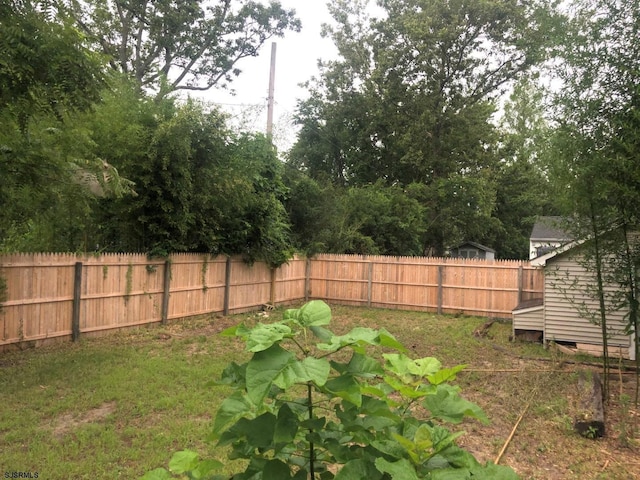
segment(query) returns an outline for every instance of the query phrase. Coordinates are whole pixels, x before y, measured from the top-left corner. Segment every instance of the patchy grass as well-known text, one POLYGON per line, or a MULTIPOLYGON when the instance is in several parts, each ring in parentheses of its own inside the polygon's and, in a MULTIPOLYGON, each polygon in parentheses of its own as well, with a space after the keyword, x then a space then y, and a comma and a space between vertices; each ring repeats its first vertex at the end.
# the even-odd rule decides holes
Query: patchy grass
MULTIPOLYGON (((173 452, 188 447, 207 457, 224 460, 224 454, 206 441, 217 406, 229 391, 222 387, 206 387, 231 360, 244 361, 243 343, 216 335, 223 329, 241 321, 255 322, 263 318, 249 314, 230 317, 205 317, 159 327, 137 330, 40 349, 0 354, 0 475, 7 471, 38 472, 41 479, 88 478, 135 478, 158 466, 166 466, 173 452)), ((574 434, 572 413, 577 402, 577 371, 585 366, 568 363, 574 360, 535 344, 510 343, 511 325, 495 322, 485 338, 476 338, 472 333, 487 320, 481 318, 440 316, 426 313, 333 306, 333 329, 340 334, 358 325, 389 329, 417 356, 436 356, 447 366, 464 363, 469 366, 457 378, 465 396, 481 405, 493 422, 488 426, 466 421, 462 428, 468 432, 459 442, 481 461, 495 460, 522 411, 529 406, 500 463, 512 466, 524 479, 640 479, 640 413, 627 397, 633 394, 633 375, 612 377, 612 394, 607 411, 607 437, 593 442, 574 434)), ((281 309, 269 314, 280 319, 281 309)))

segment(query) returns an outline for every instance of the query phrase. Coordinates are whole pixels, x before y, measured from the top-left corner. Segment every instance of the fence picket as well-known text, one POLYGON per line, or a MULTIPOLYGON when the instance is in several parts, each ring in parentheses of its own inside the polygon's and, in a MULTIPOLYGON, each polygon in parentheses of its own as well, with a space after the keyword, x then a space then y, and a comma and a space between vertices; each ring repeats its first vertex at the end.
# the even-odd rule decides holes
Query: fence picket
POLYGON ((0 274, 7 282, 7 297, 0 312, 0 346, 27 341, 38 341, 55 337, 69 338, 78 334, 159 322, 201 314, 222 313, 226 314, 254 310, 267 303, 285 304, 314 299, 343 304, 510 318, 512 310, 520 301, 543 297, 543 272, 522 261, 492 261, 423 257, 397 257, 323 254, 309 259, 295 257, 274 272, 265 264, 246 265, 240 258, 213 257, 200 254, 175 254, 169 260, 148 258, 143 254, 108 254, 96 256, 42 253, 0 255, 0 274), (74 292, 74 275, 77 263, 82 263, 81 292, 74 292))

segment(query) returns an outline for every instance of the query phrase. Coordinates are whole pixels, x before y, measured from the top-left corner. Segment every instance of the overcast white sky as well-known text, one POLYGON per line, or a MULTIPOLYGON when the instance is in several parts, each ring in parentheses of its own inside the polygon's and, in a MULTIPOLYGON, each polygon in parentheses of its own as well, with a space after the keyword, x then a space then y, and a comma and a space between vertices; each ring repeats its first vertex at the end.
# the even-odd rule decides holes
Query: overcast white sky
MULTIPOLYGON (((320 36, 321 25, 332 20, 329 14, 324 0, 280 0, 282 7, 295 10, 302 23, 302 29, 300 33, 288 32, 285 37, 272 39, 276 44, 275 104, 274 111, 274 139, 280 151, 288 149, 296 136, 289 122, 298 98, 306 98, 306 90, 298 86, 318 73, 317 64, 319 58, 324 60, 336 57, 336 50, 331 41, 320 36)), ((236 92, 235 97, 222 90, 212 90, 201 95, 205 100, 219 104, 233 115, 236 123, 247 129, 265 132, 271 49, 271 41, 267 41, 258 57, 244 59, 237 65, 243 72, 232 84, 236 92)))

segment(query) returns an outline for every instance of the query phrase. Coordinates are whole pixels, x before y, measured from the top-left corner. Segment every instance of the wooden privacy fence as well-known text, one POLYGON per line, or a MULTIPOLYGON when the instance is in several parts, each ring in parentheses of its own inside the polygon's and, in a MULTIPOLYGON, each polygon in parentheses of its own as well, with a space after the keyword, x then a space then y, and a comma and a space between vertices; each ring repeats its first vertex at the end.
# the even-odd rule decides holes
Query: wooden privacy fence
POLYGON ((79 256, 64 254, 16 254, 0 256, 0 277, 5 280, 6 289, 0 312, 0 346, 27 341, 37 341, 59 337, 70 337, 75 340, 82 333, 136 326, 209 313, 237 313, 254 310, 267 303, 284 304, 315 298, 334 303, 510 318, 512 309, 522 300, 542 297, 543 274, 525 262, 479 261, 431 258, 339 255, 321 255, 311 259, 295 258, 274 271, 262 263, 247 266, 241 259, 194 254, 175 254, 167 261, 150 259, 140 254, 108 254, 97 256, 79 256))
POLYGON ((511 318, 511 312, 521 301, 542 297, 543 287, 542 271, 530 266, 528 262, 516 261, 495 261, 424 257, 402 257, 335 255, 320 255, 311 260, 309 280, 309 295, 313 298, 318 298, 337 303, 388 308, 431 311, 439 313, 457 313, 502 318, 511 318))

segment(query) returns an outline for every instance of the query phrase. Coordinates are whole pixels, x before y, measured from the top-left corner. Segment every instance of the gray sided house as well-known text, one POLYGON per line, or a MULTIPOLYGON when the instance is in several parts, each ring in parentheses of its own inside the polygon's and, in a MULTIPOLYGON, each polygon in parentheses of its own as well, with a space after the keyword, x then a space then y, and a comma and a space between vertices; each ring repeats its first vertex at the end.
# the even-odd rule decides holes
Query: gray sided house
POLYGON ((563 228, 563 217, 557 216, 539 216, 536 220, 530 236, 529 257, 531 259, 544 255, 565 244, 572 240, 567 232, 563 228))
POLYGON ((482 259, 487 260, 495 260, 495 250, 478 243, 468 241, 450 250, 450 256, 454 258, 482 259))
MULTIPOLYGON (((553 342, 575 344, 578 350, 601 355, 603 342, 601 327, 589 319, 597 320, 599 313, 598 302, 593 293, 596 285, 595 273, 587 270, 581 263, 582 259, 579 242, 571 242, 530 261, 533 266, 544 268, 544 299, 520 303, 513 312, 513 322, 514 336, 523 331, 532 332, 541 332, 544 343, 553 342)), ((607 313, 609 355, 635 359, 634 335, 625 335, 624 331, 626 311, 610 309, 607 313)), ((615 292, 617 288, 613 285, 606 286, 607 292, 615 292)))

